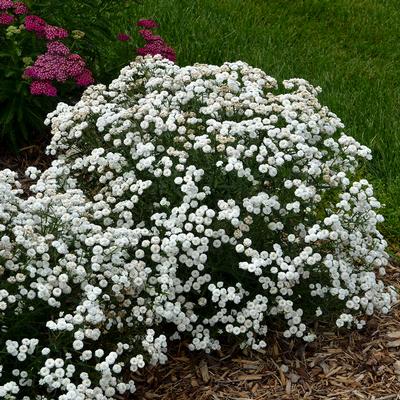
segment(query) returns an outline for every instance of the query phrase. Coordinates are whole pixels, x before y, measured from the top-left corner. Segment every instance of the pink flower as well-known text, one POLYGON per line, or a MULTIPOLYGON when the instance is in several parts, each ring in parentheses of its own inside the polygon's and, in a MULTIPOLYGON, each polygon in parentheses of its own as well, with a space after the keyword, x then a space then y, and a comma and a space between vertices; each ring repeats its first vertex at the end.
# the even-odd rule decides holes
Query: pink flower
POLYGON ((137 49, 137 53, 142 56, 149 55, 154 55, 159 54, 163 57, 168 59, 172 61, 176 61, 176 54, 174 50, 166 44, 162 37, 158 35, 154 35, 150 29, 154 28, 159 26, 152 20, 140 20, 136 25, 147 28, 139 30, 139 33, 143 38, 146 42, 145 46, 141 48, 137 49))
POLYGON ((176 61, 176 55, 174 50, 163 42, 155 42, 153 43, 147 43, 144 47, 140 48, 137 49, 137 53, 142 56, 149 55, 154 55, 159 54, 163 57, 168 59, 172 61, 176 61))
POLYGON ((47 40, 62 39, 68 37, 68 32, 64 29, 60 27, 50 25, 46 25, 44 28, 44 36, 47 40))
POLYGON ((53 55, 46 53, 38 57, 33 65, 25 69, 25 75, 36 80, 46 81, 50 81, 55 80, 59 82, 64 82, 68 79, 68 75, 67 70, 65 63, 65 57, 58 55, 53 55))
POLYGON ((48 53, 54 55, 69 55, 70 53, 70 51, 68 47, 62 43, 58 41, 54 41, 47 43, 47 45, 48 53))
POLYGON ((150 19, 142 19, 137 22, 137 26, 142 27, 148 29, 157 28, 158 26, 158 25, 154 20, 150 19))
POLYGON ((38 34, 43 34, 46 26, 46 22, 41 18, 37 16, 33 15, 29 15, 25 17, 25 21, 24 24, 27 31, 35 32, 38 34))
POLYGON ((169 59, 171 61, 175 62, 176 60, 176 54, 174 49, 168 46, 164 46, 161 55, 165 58, 169 59))
POLYGON ((30 91, 32 95, 43 95, 47 96, 54 97, 57 95, 57 89, 53 86, 51 82, 47 81, 35 81, 31 83, 30 87, 30 91))
POLYGON ((138 31, 138 33, 147 41, 151 41, 158 37, 158 38, 162 39, 161 38, 160 36, 155 36, 151 30, 146 29, 143 29, 138 31))
POLYGON ((137 51, 138 54, 143 56, 148 55, 152 55, 161 54, 162 49, 162 45, 158 44, 147 43, 143 48, 138 48, 137 51))
POLYGON ((6 10, 13 7, 14 4, 12 0, 0 0, 0 10, 6 10))
POLYGON ((70 54, 69 48, 59 42, 48 43, 48 51, 38 57, 33 65, 25 69, 25 75, 35 80, 46 81, 56 81, 62 83, 69 79, 76 79, 80 78, 79 82, 83 85, 85 81, 91 81, 88 76, 88 72, 90 72, 86 67, 85 61, 77 54, 70 54))
POLYGON ((94 80, 91 72, 89 69, 85 68, 81 74, 75 78, 75 81, 78 86, 88 86, 94 83, 94 80))
POLYGON ((14 12, 14 14, 19 15, 23 15, 28 13, 28 7, 22 2, 17 2, 13 4, 14 12))
POLYGON ((67 73, 69 77, 74 78, 80 75, 84 72, 86 65, 83 59, 77 54, 70 54, 65 60, 65 66, 67 73))
POLYGON ((71 55, 67 57, 64 55, 45 53, 37 58, 34 64, 25 70, 26 75, 36 80, 46 80, 50 81, 55 80, 62 83, 66 81, 68 78, 72 78, 82 73, 85 66, 84 60, 76 60, 72 59, 71 55))
POLYGON ((36 32, 37 35, 51 41, 47 45, 47 52, 38 56, 33 65, 26 68, 24 72, 25 76, 33 79, 30 87, 31 95, 36 95, 57 96, 57 90, 53 83, 58 82, 63 83, 70 79, 74 79, 76 84, 80 86, 88 86, 94 82, 91 71, 87 68, 84 60, 77 54, 71 54, 70 50, 66 45, 59 41, 52 41, 54 39, 68 37, 68 32, 62 28, 45 24, 44 20, 36 16, 27 16, 25 20, 25 26, 29 26, 29 30, 36 32))
POLYGON ((131 36, 125 33, 119 33, 117 36, 117 38, 118 40, 123 42, 128 41, 131 39, 131 36))
POLYGON ((6 13, 1 13, 0 16, 0 25, 10 25, 14 22, 15 18, 15 17, 6 13))

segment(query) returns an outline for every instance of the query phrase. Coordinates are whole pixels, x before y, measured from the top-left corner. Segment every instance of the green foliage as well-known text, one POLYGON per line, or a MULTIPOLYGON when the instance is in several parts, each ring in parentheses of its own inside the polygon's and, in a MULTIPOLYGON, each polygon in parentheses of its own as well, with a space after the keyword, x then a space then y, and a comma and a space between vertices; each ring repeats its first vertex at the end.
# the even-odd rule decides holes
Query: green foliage
MULTIPOLYGON (((121 43, 116 38, 117 33, 124 28, 130 28, 131 34, 136 31, 134 24, 138 16, 131 15, 137 3, 133 1, 127 2, 91 0, 83 2, 75 0, 65 1, 43 0, 45 1, 27 1, 31 14, 41 17, 49 24, 66 28, 71 35, 64 42, 70 47, 71 51, 83 57, 98 82, 109 82, 121 68, 134 58, 138 44, 137 40, 121 43)), ((0 146, 15 150, 27 144, 38 134, 42 134, 45 128, 43 122, 47 113, 53 110, 59 101, 74 102, 80 95, 82 90, 68 83, 61 88, 57 97, 31 96, 29 89, 29 80, 22 75, 26 67, 33 64, 37 56, 46 52, 46 41, 37 37, 33 32, 27 32, 23 26, 24 16, 19 16, 10 27, 0 25, 0 146)))
POLYGON ((22 19, 11 28, 0 26, 0 77, 1 81, 0 88, 0 141, 6 146, 16 147, 19 142, 27 140, 35 127, 40 126, 43 116, 42 109, 51 109, 56 103, 51 99, 42 99, 36 98, 30 95, 28 81, 22 77, 23 72, 29 60, 24 57, 42 53, 45 48, 43 41, 33 40, 33 36, 23 29, 18 29, 18 24, 22 22, 22 19))
POLYGON ((75 0, 64 1, 60 0, 50 0, 32 1, 26 2, 31 4, 31 10, 38 15, 56 25, 64 27, 70 31, 78 30, 84 32, 85 37, 74 44, 74 50, 84 56, 99 82, 106 83, 116 76, 121 68, 134 58, 138 40, 120 43, 115 39, 118 32, 127 28, 134 32, 137 15, 134 11, 140 1, 131 0, 127 1, 109 0, 89 0, 85 1, 75 0))

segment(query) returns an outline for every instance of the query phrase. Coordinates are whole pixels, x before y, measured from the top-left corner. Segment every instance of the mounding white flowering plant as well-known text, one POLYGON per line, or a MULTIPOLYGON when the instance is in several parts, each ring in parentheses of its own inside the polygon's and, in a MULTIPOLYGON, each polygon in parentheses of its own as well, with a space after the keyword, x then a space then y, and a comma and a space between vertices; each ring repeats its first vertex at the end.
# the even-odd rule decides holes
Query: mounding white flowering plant
POLYGON ((220 338, 230 335, 243 345, 258 349, 267 346, 269 327, 282 329, 284 336, 314 340, 316 332, 312 329, 316 320, 335 321, 338 327, 364 326, 363 316, 379 311, 386 314, 396 299, 395 291, 378 279, 387 264, 386 242, 375 226, 383 220, 372 187, 365 179, 356 180, 358 163, 372 157, 369 149, 343 133, 340 119, 317 101, 319 90, 301 78, 288 80, 281 85, 262 71, 243 62, 180 67, 158 57, 136 58, 108 87, 100 84, 88 88, 75 106, 60 103, 45 121, 52 126, 52 141, 47 151, 57 158, 44 173, 29 167, 26 174, 36 181, 25 196, 11 170, 0 171, 0 333, 2 349, 0 359, 0 397, 11 399, 59 399, 63 400, 108 399, 136 390, 131 374, 146 365, 166 362, 167 339, 190 338, 190 350, 218 350, 220 338))

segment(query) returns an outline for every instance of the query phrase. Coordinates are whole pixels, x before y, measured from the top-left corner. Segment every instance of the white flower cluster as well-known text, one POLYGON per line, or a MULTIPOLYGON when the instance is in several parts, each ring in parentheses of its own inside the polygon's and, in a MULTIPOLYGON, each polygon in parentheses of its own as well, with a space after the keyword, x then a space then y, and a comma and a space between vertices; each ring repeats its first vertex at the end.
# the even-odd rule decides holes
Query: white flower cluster
POLYGON ((343 133, 341 121, 317 100, 319 90, 300 78, 284 81, 282 86, 258 69, 241 62, 180 67, 164 59, 147 57, 132 62, 109 86, 97 85, 88 88, 74 107, 61 103, 45 122, 51 124, 53 136, 48 152, 57 157, 50 168, 42 172, 30 167, 26 174, 37 181, 30 188, 32 195, 23 197, 15 174, 8 170, 0 171, 0 335, 8 353, 1 356, 0 397, 31 399, 110 399, 135 390, 132 374, 147 364, 166 362, 167 339, 190 338, 189 349, 210 351, 219 348, 221 338, 231 334, 243 345, 258 349, 268 346, 268 327, 284 326, 283 335, 311 341, 316 337, 312 327, 317 319, 336 319, 337 326, 364 326, 363 315, 387 311, 396 299, 395 291, 378 280, 387 265, 386 243, 376 226, 382 221, 371 185, 365 180, 356 181, 358 163, 371 157, 369 149, 343 133))

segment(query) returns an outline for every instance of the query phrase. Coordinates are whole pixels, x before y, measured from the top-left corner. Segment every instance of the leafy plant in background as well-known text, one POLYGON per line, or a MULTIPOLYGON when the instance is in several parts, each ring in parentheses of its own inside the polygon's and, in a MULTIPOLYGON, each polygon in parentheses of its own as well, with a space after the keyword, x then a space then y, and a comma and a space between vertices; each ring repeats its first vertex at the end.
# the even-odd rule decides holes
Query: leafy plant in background
MULTIPOLYGON (((47 23, 44 19, 36 15, 30 14, 26 4, 9 0, 0 0, 0 17, 1 29, 0 41, 2 49, 0 66, 2 82, 0 90, 0 132, 2 141, 5 145, 15 147, 42 128, 44 114, 52 108, 58 99, 71 99, 80 92, 76 87, 87 86, 94 82, 91 72, 80 55, 72 53, 68 46, 60 42, 70 36, 67 30, 61 27, 47 23), (45 95, 47 98, 37 98, 38 95, 45 95)), ((75 32, 70 41, 72 45, 79 39, 75 32)))
POLYGON ((33 61, 30 55, 40 53, 43 49, 45 45, 40 41, 35 40, 30 34, 26 34, 23 22, 27 9, 22 9, 23 13, 19 13, 16 8, 12 8, 15 3, 7 0, 0 0, 0 77, 1 81, 0 88, 0 138, 3 145, 11 145, 15 146, 19 141, 16 135, 22 135, 26 140, 29 135, 29 129, 39 124, 42 118, 40 111, 41 107, 48 110, 54 102, 48 99, 42 102, 38 99, 32 98, 29 94, 29 90, 27 81, 21 78, 25 67, 33 61))
MULTIPOLYGON (((58 101, 74 102, 80 96, 81 88, 93 82, 93 75, 97 81, 107 83, 112 79, 120 68, 135 57, 138 47, 131 35, 115 32, 116 27, 125 26, 133 30, 132 13, 133 2, 102 1, 90 0, 86 2, 76 1, 48 1, 20 3, 9 0, 0 0, 0 80, 0 141, 3 147, 16 149, 42 132, 44 128, 43 121, 47 113, 53 109, 58 101), (64 27, 73 28, 69 32, 64 27), (116 24, 117 19, 121 24, 116 24)), ((151 37, 147 34, 144 49, 140 49, 142 54, 161 54, 171 60, 175 60, 175 53, 163 40, 160 36, 151 37)), ((144 20, 151 24, 156 27, 156 23, 151 20, 144 20)))
POLYGON ((137 17, 135 12, 138 1, 132 0, 127 1, 107 0, 89 0, 85 1, 77 0, 47 0, 39 1, 27 0, 28 4, 35 13, 57 25, 69 28, 84 34, 83 39, 75 43, 73 49, 78 53, 84 56, 98 82, 109 82, 127 62, 134 57, 136 53, 137 41, 132 40, 128 43, 119 43, 116 36, 121 27, 132 26, 137 17))

